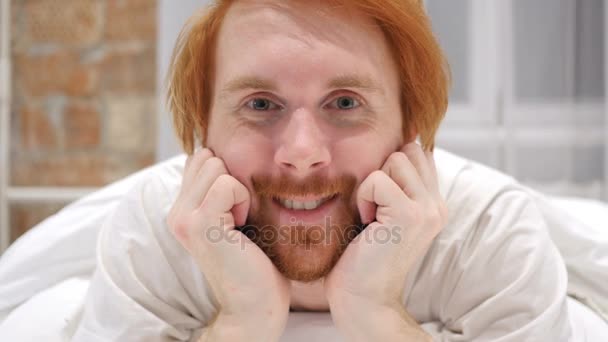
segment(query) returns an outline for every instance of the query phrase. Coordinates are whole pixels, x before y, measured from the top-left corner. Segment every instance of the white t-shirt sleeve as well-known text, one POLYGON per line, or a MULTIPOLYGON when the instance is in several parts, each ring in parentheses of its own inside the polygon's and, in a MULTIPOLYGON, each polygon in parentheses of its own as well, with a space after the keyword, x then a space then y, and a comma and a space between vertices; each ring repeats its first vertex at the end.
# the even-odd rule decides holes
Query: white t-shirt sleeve
POLYGON ((87 295, 83 317, 72 340, 77 342, 116 341, 145 342, 164 341, 195 341, 216 312, 216 308, 204 277, 188 254, 173 237, 166 225, 165 218, 176 195, 168 191, 162 182, 160 175, 153 174, 140 182, 128 193, 105 223, 99 237, 97 251, 97 266, 87 295))
POLYGON ((434 341, 536 341, 569 341, 572 335, 567 308, 567 275, 564 263, 548 235, 544 219, 527 193, 517 190, 512 190, 499 195, 481 216, 473 229, 459 243, 458 254, 451 260, 449 275, 444 278, 447 282, 443 285, 441 310, 437 321, 425 323, 421 326, 434 337, 434 341))

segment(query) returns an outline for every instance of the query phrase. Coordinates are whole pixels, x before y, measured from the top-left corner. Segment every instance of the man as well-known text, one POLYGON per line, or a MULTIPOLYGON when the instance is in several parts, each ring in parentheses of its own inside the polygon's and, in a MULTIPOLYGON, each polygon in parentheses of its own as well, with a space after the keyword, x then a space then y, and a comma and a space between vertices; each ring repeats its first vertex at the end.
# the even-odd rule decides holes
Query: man
POLYGON ((363 341, 491 340, 510 341, 568 341, 572 335, 566 302, 567 269, 548 235, 540 213, 527 193, 505 176, 494 182, 474 178, 462 168, 453 173, 436 169, 433 148, 434 135, 446 108, 448 78, 445 63, 421 4, 413 0, 288 1, 274 0, 220 1, 202 17, 195 17, 180 38, 170 77, 169 100, 178 133, 189 156, 183 169, 170 177, 156 174, 139 183, 108 218, 98 242, 98 265, 91 284, 84 314, 74 341, 235 340, 273 341, 282 335, 290 310, 329 311, 338 331, 348 340, 363 341))

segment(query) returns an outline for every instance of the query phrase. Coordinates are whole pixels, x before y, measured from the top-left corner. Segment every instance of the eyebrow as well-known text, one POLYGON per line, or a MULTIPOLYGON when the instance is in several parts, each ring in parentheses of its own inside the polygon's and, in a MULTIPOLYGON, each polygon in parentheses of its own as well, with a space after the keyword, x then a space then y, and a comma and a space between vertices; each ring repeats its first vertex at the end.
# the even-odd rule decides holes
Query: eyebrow
POLYGON ((366 76, 362 76, 354 74, 348 74, 339 76, 331 80, 327 85, 328 88, 356 88, 375 92, 384 93, 384 90, 380 86, 375 83, 371 77, 366 76))
MULTIPOLYGON (((254 90, 277 91, 278 87, 275 81, 268 79, 251 76, 247 76, 234 79, 227 83, 220 93, 222 97, 231 93, 246 90, 254 90)), ((384 90, 379 85, 375 83, 371 77, 356 75, 358 74, 348 74, 346 75, 341 75, 330 80, 325 87, 330 88, 355 88, 384 94, 384 90)))
POLYGON ((252 76, 247 76, 245 77, 240 77, 230 81, 221 91, 222 94, 240 91, 250 89, 259 90, 263 90, 276 91, 278 88, 275 82, 269 79, 265 79, 252 76))

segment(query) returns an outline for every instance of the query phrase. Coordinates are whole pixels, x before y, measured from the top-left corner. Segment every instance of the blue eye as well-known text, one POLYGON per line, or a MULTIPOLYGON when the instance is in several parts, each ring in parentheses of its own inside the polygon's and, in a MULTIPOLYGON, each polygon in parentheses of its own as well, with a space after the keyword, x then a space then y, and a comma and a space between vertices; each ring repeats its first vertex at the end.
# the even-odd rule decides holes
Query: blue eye
POLYGON ((358 105, 360 105, 359 101, 352 97, 348 96, 341 96, 334 100, 335 106, 339 109, 344 110, 348 110, 353 109, 360 106, 358 105))
POLYGON ((277 109, 278 107, 276 104, 271 101, 267 99, 261 98, 255 98, 257 99, 250 100, 247 104, 248 107, 256 111, 265 111, 277 109))

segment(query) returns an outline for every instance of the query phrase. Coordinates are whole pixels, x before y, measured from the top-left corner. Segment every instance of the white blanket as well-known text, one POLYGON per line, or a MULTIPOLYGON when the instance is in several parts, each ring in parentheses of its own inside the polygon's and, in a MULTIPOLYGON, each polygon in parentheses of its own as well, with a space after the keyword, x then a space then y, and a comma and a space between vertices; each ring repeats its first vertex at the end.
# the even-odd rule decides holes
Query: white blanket
MULTIPOLYGON (((95 263, 95 241, 103 220, 116 204, 118 199, 148 170, 143 170, 78 201, 38 225, 9 248, 0 260, 0 341, 65 341, 69 339, 81 314, 82 304, 95 263)), ((608 205, 597 202, 575 199, 550 199, 535 193, 540 208, 545 214, 552 238, 559 249, 567 265, 569 277, 569 292, 577 297, 589 307, 583 306, 572 300, 568 301, 570 310, 580 321, 578 326, 588 328, 575 332, 581 341, 600 341, 599 337, 608 335, 608 327, 595 313, 608 310, 608 289, 604 284, 608 283, 608 205), (594 308, 595 314, 588 307, 594 308)), ((299 313, 290 315, 288 326, 283 341, 315 340, 332 341, 340 340, 328 314, 309 314, 299 313)), ((165 167, 170 164, 183 163, 184 155, 153 167, 165 167)))

